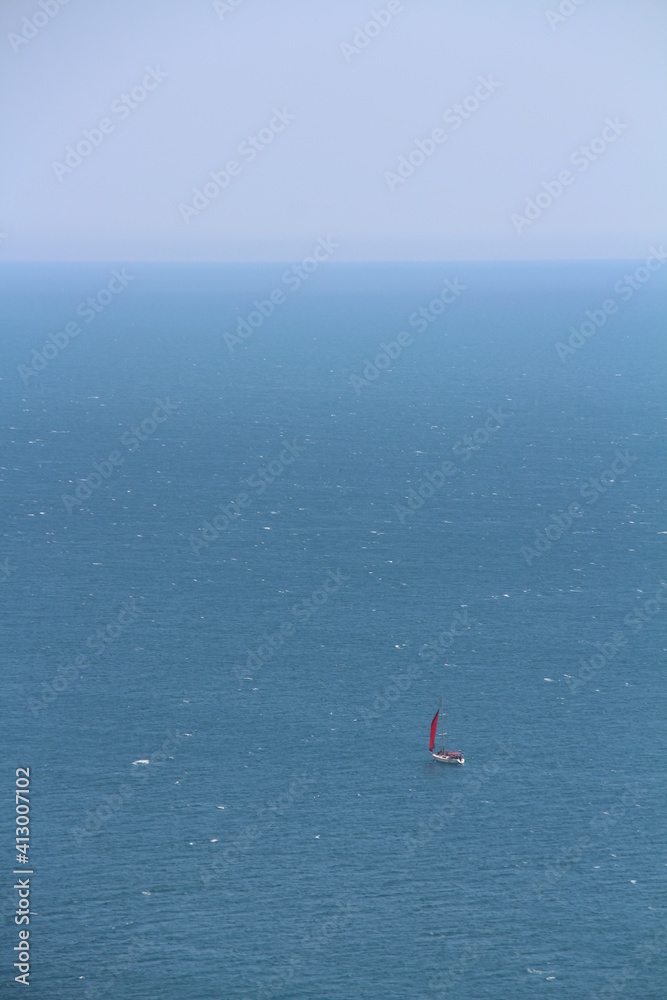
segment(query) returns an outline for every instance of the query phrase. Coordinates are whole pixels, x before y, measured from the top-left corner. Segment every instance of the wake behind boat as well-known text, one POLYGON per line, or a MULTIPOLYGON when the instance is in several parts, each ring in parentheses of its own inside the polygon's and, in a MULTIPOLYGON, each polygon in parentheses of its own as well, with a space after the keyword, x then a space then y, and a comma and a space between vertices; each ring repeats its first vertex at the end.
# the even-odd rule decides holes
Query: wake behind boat
POLYGON ((451 764, 463 765, 465 762, 462 752, 458 750, 445 750, 445 743, 444 719, 443 706, 443 700, 441 697, 441 705, 434 718, 431 724, 429 749, 433 758, 441 762, 451 764), (434 750, 439 715, 442 720, 442 746, 441 750, 435 751, 434 750))

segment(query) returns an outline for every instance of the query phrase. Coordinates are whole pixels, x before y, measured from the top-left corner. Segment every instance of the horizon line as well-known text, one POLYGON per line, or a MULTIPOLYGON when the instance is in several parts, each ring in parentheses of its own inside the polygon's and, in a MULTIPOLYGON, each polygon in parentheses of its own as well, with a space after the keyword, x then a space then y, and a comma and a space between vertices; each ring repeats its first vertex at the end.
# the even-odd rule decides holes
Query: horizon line
MULTIPOLYGON (((378 259, 336 260, 326 261, 326 266, 379 265, 470 264, 519 264, 628 262, 641 261, 644 257, 615 257, 555 257, 533 258, 466 258, 452 257, 415 259, 378 259)), ((294 263, 294 258, 246 259, 213 259, 207 258, 185 259, 138 258, 118 257, 102 257, 98 258, 16 258, 0 259, 0 266, 8 264, 117 264, 122 261, 127 264, 179 264, 240 265, 281 264, 290 265, 294 263)))

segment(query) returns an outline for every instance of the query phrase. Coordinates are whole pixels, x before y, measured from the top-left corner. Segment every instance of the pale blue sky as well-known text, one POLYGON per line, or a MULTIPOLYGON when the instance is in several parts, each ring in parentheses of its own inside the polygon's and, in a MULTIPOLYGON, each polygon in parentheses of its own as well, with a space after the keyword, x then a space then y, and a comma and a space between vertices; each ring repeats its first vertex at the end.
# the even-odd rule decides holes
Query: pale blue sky
POLYGON ((0 12, 0 86, 4 118, 0 226, 0 259, 293 260, 303 256, 320 236, 340 241, 339 260, 386 260, 641 257, 667 233, 665 102, 667 95, 667 5, 664 0, 440 0, 228 0, 163 0, 46 0, 4 0, 0 12), (195 192, 232 159, 238 163, 227 187, 197 213, 189 211, 195 192), (69 172, 56 165, 105 117, 111 131, 69 172), (436 128, 441 140, 404 181, 395 179, 400 156, 407 157, 436 128), (356 29, 390 6, 395 12, 364 48, 351 51, 356 29), (241 142, 271 125, 277 130, 260 134, 273 140, 253 156, 241 142), (154 69, 144 101, 123 105, 123 95, 142 85, 148 68, 154 69), (556 198, 542 188, 567 169, 570 178, 556 198), (527 203, 541 192, 532 220, 521 222, 527 203), (468 97, 469 116, 444 115, 468 97), (597 139, 587 161, 575 151, 597 139), (546 14, 560 8, 574 12, 558 21, 546 14))

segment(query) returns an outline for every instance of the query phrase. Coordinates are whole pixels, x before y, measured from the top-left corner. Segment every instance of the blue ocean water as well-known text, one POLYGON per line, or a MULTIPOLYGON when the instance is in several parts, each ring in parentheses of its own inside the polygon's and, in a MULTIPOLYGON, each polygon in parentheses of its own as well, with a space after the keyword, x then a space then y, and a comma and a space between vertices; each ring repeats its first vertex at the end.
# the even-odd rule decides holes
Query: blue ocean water
POLYGON ((13 869, 15 769, 30 767, 30 995, 51 1000, 285 998, 662 998, 667 991, 667 919, 664 890, 666 592, 664 274, 627 284, 638 263, 324 265, 296 281, 283 266, 134 265, 4 265, 0 273, 5 329, 0 347, 3 533, 0 562, 3 621, 3 996, 11 993, 18 933, 13 869), (464 768, 443 767, 427 754, 428 728, 443 693, 448 744, 465 752, 464 768), (562 351, 590 311, 600 324, 562 351), (618 309, 601 323, 602 302, 611 298, 618 309))

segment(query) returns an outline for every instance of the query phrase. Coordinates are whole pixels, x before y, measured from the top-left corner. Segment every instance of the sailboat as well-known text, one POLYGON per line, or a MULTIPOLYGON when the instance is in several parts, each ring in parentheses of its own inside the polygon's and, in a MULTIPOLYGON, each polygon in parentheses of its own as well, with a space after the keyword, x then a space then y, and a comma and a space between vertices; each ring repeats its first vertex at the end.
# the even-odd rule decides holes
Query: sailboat
POLYGON ((429 749, 433 758, 441 762, 451 764, 463 765, 465 761, 462 752, 458 750, 445 750, 445 743, 444 719, 443 706, 443 700, 441 696, 441 705, 431 723, 429 749), (442 721, 442 749, 434 752, 434 749, 439 715, 442 721))

